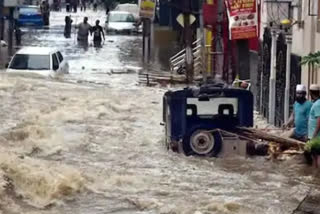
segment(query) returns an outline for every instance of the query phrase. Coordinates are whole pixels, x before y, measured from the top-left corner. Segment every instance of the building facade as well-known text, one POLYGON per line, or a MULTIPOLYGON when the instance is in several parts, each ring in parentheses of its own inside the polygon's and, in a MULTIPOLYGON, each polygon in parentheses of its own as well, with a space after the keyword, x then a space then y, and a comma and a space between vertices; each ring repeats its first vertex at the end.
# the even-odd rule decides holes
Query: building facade
POLYGON ((280 127, 288 118, 289 113, 292 109, 295 98, 295 86, 300 83, 306 78, 306 74, 303 70, 300 63, 301 57, 310 52, 305 45, 306 40, 302 41, 297 39, 312 29, 303 27, 303 23, 300 19, 307 19, 302 12, 305 9, 303 5, 308 4, 309 0, 260 0, 260 12, 261 16, 260 35, 260 45, 258 55, 257 75, 253 80, 256 86, 256 106, 258 111, 269 120, 270 123, 280 127), (289 24, 284 24, 286 20, 292 20, 289 24), (289 77, 289 83, 287 80, 287 74, 289 77))
MULTIPOLYGON (((301 56, 305 56, 311 53, 315 52, 320 51, 320 0, 297 0, 297 6, 293 10, 294 19, 297 23, 293 27, 292 33, 293 35, 292 52, 297 55, 301 56)), ((304 65, 302 68, 301 82, 308 86, 314 83, 320 84, 320 76, 318 73, 319 68, 308 65, 304 65)))

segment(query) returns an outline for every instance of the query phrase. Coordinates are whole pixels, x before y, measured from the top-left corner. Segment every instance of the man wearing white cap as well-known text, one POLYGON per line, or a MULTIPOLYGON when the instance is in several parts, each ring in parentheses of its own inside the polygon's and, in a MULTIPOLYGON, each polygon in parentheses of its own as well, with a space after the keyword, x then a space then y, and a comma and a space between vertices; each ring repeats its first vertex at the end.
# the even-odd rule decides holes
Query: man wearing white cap
POLYGON ((283 126, 286 128, 294 124, 295 128, 289 137, 295 138, 295 139, 306 142, 308 138, 308 124, 309 114, 312 106, 312 102, 307 100, 306 97, 306 87, 303 85, 297 85, 296 88, 296 102, 294 103, 293 110, 288 122, 283 126))
POLYGON ((319 100, 320 94, 320 86, 318 85, 312 84, 309 89, 311 98, 312 99, 314 103, 311 109, 309 118, 308 127, 308 138, 311 139, 315 138, 320 136, 320 98, 319 100))

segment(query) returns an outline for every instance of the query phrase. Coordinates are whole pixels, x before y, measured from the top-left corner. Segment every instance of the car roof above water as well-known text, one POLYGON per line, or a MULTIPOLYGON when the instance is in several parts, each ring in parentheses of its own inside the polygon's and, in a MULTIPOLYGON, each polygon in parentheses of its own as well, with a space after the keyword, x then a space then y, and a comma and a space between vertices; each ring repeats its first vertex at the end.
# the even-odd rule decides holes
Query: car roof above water
POLYGON ((114 11, 120 11, 129 12, 133 14, 135 16, 139 16, 139 6, 136 4, 124 3, 126 4, 118 4, 114 11))
POLYGON ((19 12, 25 12, 25 10, 29 10, 28 11, 31 9, 32 10, 33 9, 40 12, 40 6, 32 5, 24 5, 17 7, 19 8, 19 12))
POLYGON ((34 5, 23 5, 19 6, 19 8, 40 8, 40 6, 34 5))
POLYGON ((15 54, 19 54, 36 55, 49 55, 53 53, 58 51, 58 50, 54 48, 44 47, 25 47, 21 49, 15 54))
POLYGON ((113 11, 109 12, 109 14, 133 14, 131 12, 123 11, 113 11))

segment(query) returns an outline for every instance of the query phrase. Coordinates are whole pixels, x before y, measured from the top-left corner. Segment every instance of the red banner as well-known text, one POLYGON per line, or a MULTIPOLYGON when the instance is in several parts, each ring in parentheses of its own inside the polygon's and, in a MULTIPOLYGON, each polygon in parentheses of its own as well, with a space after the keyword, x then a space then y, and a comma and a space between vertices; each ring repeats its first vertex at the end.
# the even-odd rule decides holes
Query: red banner
POLYGON ((257 5, 257 1, 255 0, 225 0, 229 21, 229 29, 230 35, 229 35, 231 40, 256 38, 258 33, 258 22, 257 5))
POLYGON ((217 19, 217 14, 218 16, 217 9, 217 5, 215 0, 214 4, 211 5, 207 4, 203 4, 203 13, 204 25, 206 26, 210 25, 212 26, 216 25, 217 19))

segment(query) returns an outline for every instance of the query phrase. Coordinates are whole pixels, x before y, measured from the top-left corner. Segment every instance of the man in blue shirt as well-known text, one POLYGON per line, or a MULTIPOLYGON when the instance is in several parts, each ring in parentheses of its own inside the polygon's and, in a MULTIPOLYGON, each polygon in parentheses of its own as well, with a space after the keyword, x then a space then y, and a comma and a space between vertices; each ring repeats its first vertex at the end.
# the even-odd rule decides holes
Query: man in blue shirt
POLYGON ((306 142, 308 138, 308 124, 309 114, 312 106, 312 102, 307 100, 306 97, 306 87, 303 85, 297 85, 296 88, 296 102, 295 102, 293 107, 293 111, 287 123, 285 125, 284 123, 284 128, 288 128, 290 126, 294 124, 295 128, 289 137, 302 141, 306 142))
POLYGON ((307 161, 310 165, 313 164, 317 167, 318 167, 318 157, 315 152, 316 152, 311 140, 316 138, 319 136, 320 128, 320 86, 314 84, 310 86, 309 93, 313 102, 313 105, 310 111, 309 119, 308 124, 308 139, 310 140, 307 144, 311 147, 310 150, 305 150, 304 155, 307 161))
POLYGON ((320 86, 316 85, 311 85, 310 88, 310 95, 314 103, 310 111, 310 113, 308 125, 308 138, 311 139, 315 138, 320 136, 320 98, 319 100, 320 94, 320 86))

